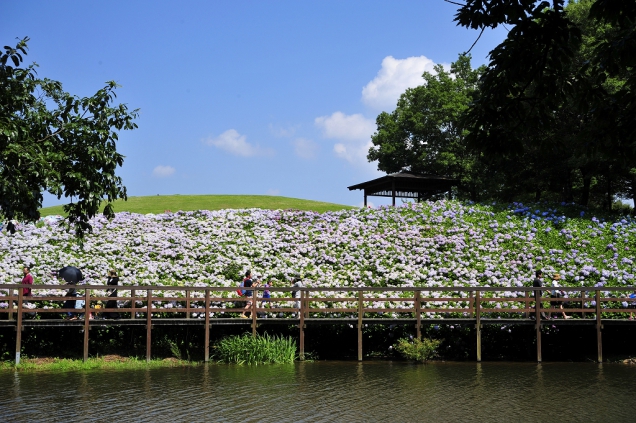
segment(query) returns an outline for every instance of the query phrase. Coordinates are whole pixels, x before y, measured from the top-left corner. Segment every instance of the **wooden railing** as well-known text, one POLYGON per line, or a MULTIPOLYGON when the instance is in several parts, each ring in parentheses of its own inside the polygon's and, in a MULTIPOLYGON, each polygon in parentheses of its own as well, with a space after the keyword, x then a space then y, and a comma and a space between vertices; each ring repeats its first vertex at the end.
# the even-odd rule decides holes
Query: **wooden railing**
POLYGON ((636 306, 635 299, 626 298, 635 288, 558 288, 568 294, 568 298, 550 298, 548 288, 438 287, 389 288, 385 287, 335 288, 256 287, 243 289, 253 292, 253 297, 238 297, 235 287, 194 287, 118 286, 119 297, 109 297, 106 293, 107 285, 34 285, 0 284, 0 316, 7 315, 0 325, 18 327, 16 339, 16 364, 20 361, 21 332, 25 326, 68 326, 81 325, 84 333, 84 358, 88 359, 88 339, 91 326, 110 324, 119 325, 145 323, 147 334, 146 357, 150 360, 151 346, 151 332, 153 324, 203 324, 205 328, 205 361, 209 360, 209 342, 210 326, 216 324, 250 324, 254 335, 259 324, 269 323, 298 324, 300 331, 300 356, 304 356, 304 330, 307 324, 316 323, 351 324, 355 321, 358 331, 358 358, 362 360, 362 328, 364 324, 398 323, 414 324, 418 339, 424 324, 474 324, 476 329, 477 360, 481 362, 481 328, 483 324, 532 324, 536 326, 537 348, 537 360, 541 362, 541 326, 547 323, 594 324, 597 330, 598 362, 602 361, 601 328, 609 319, 621 321, 631 310, 623 305, 636 306), (559 313, 558 304, 569 303, 564 312, 577 315, 571 320, 543 320, 542 314, 559 313), (85 300, 85 306, 79 309, 59 307, 65 300, 85 300), (84 313, 82 320, 59 320, 60 313, 84 313), (104 304, 111 299, 123 303, 123 307, 113 308, 96 307, 98 300, 104 304), (121 313, 118 320, 100 320, 98 314, 121 313), (82 294, 75 298, 61 295, 67 289, 75 289, 82 294), (264 299, 261 292, 265 289, 269 290, 274 298, 264 299), (23 296, 22 288, 32 288, 33 296, 23 296), (290 291, 299 291, 299 298, 290 298, 290 291), (250 313, 250 319, 238 318, 242 312, 250 313), (539 302, 535 302, 536 291, 544 294, 539 302), (241 306, 248 300, 253 302, 247 310, 241 306))

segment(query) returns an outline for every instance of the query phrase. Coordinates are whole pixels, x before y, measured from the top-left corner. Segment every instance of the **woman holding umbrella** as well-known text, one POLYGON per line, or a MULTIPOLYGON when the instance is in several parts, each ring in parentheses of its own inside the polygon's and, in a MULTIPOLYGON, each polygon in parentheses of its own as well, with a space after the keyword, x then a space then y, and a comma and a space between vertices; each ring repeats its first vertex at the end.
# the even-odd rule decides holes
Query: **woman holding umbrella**
MULTIPOLYGON (((75 286, 79 282, 84 279, 82 272, 78 268, 71 266, 66 266, 59 270, 52 273, 54 277, 63 279, 67 285, 71 285, 75 286)), ((74 309, 76 305, 76 299, 70 299, 65 301, 62 307, 66 309, 70 308, 74 309)), ((72 286, 66 293, 65 297, 70 297, 74 298, 77 297, 77 293, 76 289, 72 286)), ((67 316, 71 318, 75 317, 75 313, 71 312, 67 312, 67 316)))
MULTIPOLYGON (((119 278, 117 274, 116 270, 113 269, 108 272, 107 283, 108 286, 118 286, 119 278)), ((119 319, 119 312, 104 312, 103 314, 104 318, 109 319, 119 319)), ((105 307, 107 309, 115 309, 118 307, 117 300, 108 300, 105 307)), ((106 292, 110 292, 109 297, 117 297, 118 293, 117 288, 109 288, 106 292)))

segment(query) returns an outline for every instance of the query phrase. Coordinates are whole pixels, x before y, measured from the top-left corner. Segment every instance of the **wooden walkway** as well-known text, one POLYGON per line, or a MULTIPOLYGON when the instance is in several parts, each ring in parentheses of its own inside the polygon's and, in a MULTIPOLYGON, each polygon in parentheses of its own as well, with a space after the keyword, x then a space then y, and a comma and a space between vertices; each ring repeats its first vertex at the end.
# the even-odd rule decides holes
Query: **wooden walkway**
POLYGON ((205 361, 209 361, 210 331, 215 325, 241 325, 251 328, 253 336, 259 326, 277 324, 298 326, 300 359, 304 358, 305 330, 308 324, 355 325, 358 339, 358 361, 363 358, 362 331, 364 326, 374 324, 406 325, 414 328, 415 336, 419 338, 424 325, 470 325, 476 328, 476 360, 481 361, 481 330, 484 325, 533 325, 536 330, 537 361, 541 362, 541 327, 545 325, 583 325, 596 327, 597 361, 602 362, 602 330, 605 325, 630 325, 636 322, 627 318, 635 301, 625 297, 634 291, 634 287, 620 288, 559 288, 568 294, 568 298, 550 298, 547 291, 534 288, 478 288, 460 287, 428 288, 268 288, 276 298, 262 299, 262 287, 250 288, 256 298, 249 309, 250 318, 239 318, 246 297, 238 297, 235 287, 186 287, 118 286, 119 297, 107 297, 103 285, 62 286, 58 285, 32 285, 33 297, 22 296, 22 284, 0 285, 0 328, 13 328, 16 332, 15 362, 20 363, 21 334, 25 327, 78 327, 84 334, 84 360, 89 356, 89 330, 94 327, 115 326, 143 326, 146 330, 146 359, 151 359, 152 326, 200 326, 205 332, 205 361), (60 304, 69 299, 84 300, 87 307, 80 309, 62 309, 60 304), (559 303, 567 303, 566 313, 574 318, 542 319, 542 314, 561 314, 559 303), (105 304, 109 300, 117 300, 125 306, 116 309, 96 308, 98 300, 105 304), (89 319, 89 313, 99 315, 106 312, 119 312, 120 319, 89 319), (67 312, 83 313, 81 320, 64 320, 59 317, 67 312), (75 288, 81 294, 76 298, 62 296, 64 289, 75 288), (540 302, 535 302, 536 291, 544 291, 540 302), (300 298, 291 298, 291 290, 299 290, 300 298), (150 314, 146 305, 151 303, 150 314))

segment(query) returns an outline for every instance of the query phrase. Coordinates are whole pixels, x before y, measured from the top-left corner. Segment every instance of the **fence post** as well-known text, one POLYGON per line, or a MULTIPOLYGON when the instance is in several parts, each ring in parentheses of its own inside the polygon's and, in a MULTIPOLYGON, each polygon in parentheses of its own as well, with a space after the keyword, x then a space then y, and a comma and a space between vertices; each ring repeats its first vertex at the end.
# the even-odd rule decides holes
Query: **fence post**
POLYGON ((251 317, 252 323, 251 322, 252 330, 252 336, 256 338, 257 332, 257 317, 256 310, 258 289, 254 288, 252 291, 251 317))
POLYGON ((540 311, 541 305, 541 297, 542 293, 541 290, 534 289, 535 303, 535 326, 536 334, 537 356, 537 362, 541 363, 542 361, 541 333, 541 315, 540 311))
POLYGON ((191 318, 189 310, 190 308, 190 298, 191 298, 189 290, 186 290, 186 317, 187 319, 191 318))
POLYGON ((602 363, 603 359, 602 354, 602 335, 601 331, 602 327, 601 320, 601 310, 600 291, 601 290, 597 289, 595 294, 596 304, 596 321, 597 343, 597 359, 598 363, 602 363))
POLYGON ((22 312, 23 294, 23 290, 20 288, 18 288, 18 308, 17 313, 16 336, 16 344, 15 363, 16 365, 20 364, 21 342, 21 336, 23 328, 22 325, 22 312))
POLYGON ((524 305, 524 309, 526 309, 525 316, 527 318, 531 317, 530 316, 529 305, 529 292, 527 291, 525 291, 524 296, 525 296, 524 305))
POLYGON ((136 318, 135 314, 136 314, 135 310, 136 304, 136 290, 132 289, 131 292, 131 310, 132 308, 131 315, 130 319, 134 319, 136 318))
POLYGON ((305 316, 306 304, 305 299, 308 293, 300 290, 300 298, 301 300, 300 304, 299 317, 300 318, 299 323, 299 358, 302 362, 304 359, 304 336, 305 320, 305 316))
POLYGON ((89 333, 90 325, 89 327, 90 311, 90 290, 87 286, 85 289, 84 302, 85 300, 84 309, 84 332, 83 355, 83 360, 85 363, 88 359, 89 337, 89 333))
POLYGON ((416 335, 418 340, 421 340, 421 291, 416 289, 415 294, 415 302, 416 324, 416 335))
MULTIPOLYGON (((584 309, 585 307, 585 300, 587 296, 587 292, 585 291, 581 291, 581 309, 584 309)), ((584 318, 586 313, 584 312, 582 312, 582 318, 584 318)))
POLYGON ((481 316, 481 301, 480 299, 481 295, 480 291, 476 291, 475 298, 476 329, 476 333, 477 355, 477 362, 481 362, 481 320, 480 322, 481 316))
POLYGON ((358 361, 362 361, 363 356, 362 352, 362 329, 363 307, 363 291, 359 291, 358 296, 358 322, 357 326, 358 334, 358 361))
POLYGON ((146 327, 147 331, 146 350, 146 360, 148 363, 151 359, 151 331, 152 327, 151 318, 151 306, 152 290, 148 288, 147 293, 147 313, 146 320, 147 318, 146 327))
POLYGON ((10 300, 8 302, 8 311, 9 309, 8 316, 8 320, 13 320, 13 308, 14 302, 13 295, 14 290, 13 289, 9 289, 8 292, 10 300))
MULTIPOLYGON (((209 354, 210 332, 210 292, 208 288, 205 291, 205 342, 205 348, 204 361, 207 362, 209 361, 209 354)), ((187 302, 189 307, 189 294, 187 302)), ((188 318, 190 313, 187 313, 188 318)), ((189 291, 186 292, 189 293, 189 291)))

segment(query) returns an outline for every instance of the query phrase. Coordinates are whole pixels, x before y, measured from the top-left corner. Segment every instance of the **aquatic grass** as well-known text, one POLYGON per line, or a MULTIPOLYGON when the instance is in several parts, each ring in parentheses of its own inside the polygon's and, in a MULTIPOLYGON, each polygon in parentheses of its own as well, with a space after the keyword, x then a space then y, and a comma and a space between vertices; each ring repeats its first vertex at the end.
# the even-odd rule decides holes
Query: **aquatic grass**
POLYGON ((14 370, 24 372, 38 372, 42 371, 59 372, 101 370, 129 370, 148 369, 197 366, 202 364, 198 362, 175 359, 155 359, 148 361, 135 357, 109 357, 90 358, 86 361, 75 359, 52 358, 46 359, 37 359, 23 358, 18 366, 12 361, 0 361, 0 371, 7 370, 14 370))
POLYGON ((293 363, 296 358, 296 343, 291 337, 271 336, 267 334, 254 336, 249 334, 230 336, 219 340, 213 347, 213 355, 218 362, 253 365, 262 364, 276 364, 293 363))

